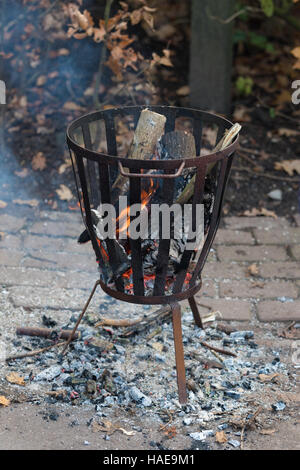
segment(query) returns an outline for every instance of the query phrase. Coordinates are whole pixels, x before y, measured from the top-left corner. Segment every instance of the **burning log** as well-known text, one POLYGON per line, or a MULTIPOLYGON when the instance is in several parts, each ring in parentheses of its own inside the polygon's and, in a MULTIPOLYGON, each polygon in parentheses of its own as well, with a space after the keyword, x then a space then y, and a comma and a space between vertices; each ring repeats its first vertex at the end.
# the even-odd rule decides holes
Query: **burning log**
MULTIPOLYGON (((234 139, 238 134, 241 128, 241 127, 237 122, 228 130, 226 130, 223 137, 212 151, 211 153, 214 153, 223 150, 231 144, 234 139)), ((176 202, 182 205, 186 203, 190 200, 194 193, 194 187, 196 179, 195 174, 178 198, 176 202)), ((207 173, 210 173, 215 164, 215 163, 208 165, 207 173)))
MULTIPOLYGON (((158 141, 163 134, 166 120, 165 116, 152 111, 145 109, 141 112, 130 148, 128 152, 127 158, 144 160, 145 158, 153 156, 158 141)), ((127 193, 129 182, 128 178, 119 174, 112 187, 119 195, 127 193)))
POLYGON ((158 152, 161 159, 178 159, 195 158, 196 154, 195 140, 193 135, 185 131, 180 131, 176 130, 163 135, 158 143, 158 152))

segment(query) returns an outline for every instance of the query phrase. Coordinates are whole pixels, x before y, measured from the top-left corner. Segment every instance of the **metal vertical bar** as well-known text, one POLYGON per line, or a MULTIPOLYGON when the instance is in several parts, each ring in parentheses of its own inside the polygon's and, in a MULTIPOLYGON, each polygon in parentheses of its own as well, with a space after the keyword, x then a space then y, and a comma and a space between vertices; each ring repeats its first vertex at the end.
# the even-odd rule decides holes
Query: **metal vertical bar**
POLYGON ((166 114, 165 112, 166 117, 165 132, 166 133, 174 131, 175 127, 175 123, 177 112, 177 110, 175 109, 169 108, 168 110, 166 107, 166 114))
MULTIPOLYGON (((131 263, 132 269, 133 289, 134 295, 144 296, 144 282, 143 265, 141 243, 141 237, 135 240, 129 237, 131 252, 131 263)), ((141 178, 130 178, 130 185, 129 189, 130 201, 130 207, 134 204, 141 204, 141 178)), ((130 173, 140 173, 140 169, 130 169, 130 173)), ((131 216, 129 221, 131 221, 136 217, 131 216)))
MULTIPOLYGON (((110 183, 109 171, 108 164, 100 162, 99 165, 99 170, 101 202, 104 203, 111 204, 110 183)), ((116 250, 116 245, 117 241, 108 238, 105 240, 106 244, 109 258, 109 263, 112 269, 113 274, 120 265, 120 260, 118 254, 116 250)), ((124 283, 122 277, 114 278, 117 290, 124 292, 124 283)))
POLYGON ((76 160, 82 192, 84 206, 85 210, 85 214, 86 224, 92 242, 93 248, 96 254, 97 259, 99 262, 99 264, 103 270, 103 273, 105 273, 106 269, 104 261, 95 235, 91 213, 91 210, 87 185, 86 179, 85 170, 82 157, 75 154, 76 160))
MULTIPOLYGON (((196 230, 196 206, 202 202, 205 184, 206 166, 202 166, 198 167, 196 177, 192 206, 192 226, 191 228, 193 232, 196 230)), ((194 250, 186 249, 182 255, 180 263, 177 271, 178 273, 174 284, 173 291, 174 294, 181 292, 186 276, 189 265, 191 258, 194 253, 194 250)))
POLYGON ((194 119, 193 122, 193 133, 195 141, 196 152, 196 156, 200 156, 201 151, 202 137, 202 119, 194 119))
POLYGON ((228 157, 224 157, 221 163, 221 166, 217 183, 217 188, 213 211, 209 229, 206 239, 192 277, 190 281, 190 288, 194 285, 199 274, 202 270, 208 256, 212 244, 217 231, 220 219, 221 213, 222 202, 224 197, 226 186, 228 179, 231 167, 234 154, 233 154, 228 157))
MULTIPOLYGON (((155 280, 153 294, 155 296, 164 295, 166 280, 168 266, 170 245, 171 240, 161 238, 159 245, 157 260, 157 265, 155 275, 155 280)), ((174 188, 175 179, 164 179, 162 193, 164 196, 164 202, 170 206, 171 206, 173 202, 174 188)), ((173 170, 168 173, 174 173, 173 170)), ((171 226, 171 219, 170 224, 171 226)))
POLYGON ((203 329, 203 325, 202 321, 198 308, 198 307, 195 299, 193 295, 192 297, 188 298, 189 304, 193 314, 194 320, 196 325, 203 329))
MULTIPOLYGON (((118 155, 116 137, 116 132, 114 116, 109 114, 104 113, 105 129, 106 135, 107 151, 108 155, 116 156, 118 155)), ((112 180, 116 177, 117 169, 117 162, 115 166, 111 165, 110 166, 110 176, 112 180)))
POLYGON ((180 305, 178 303, 170 305, 172 311, 172 315, 173 331, 174 339, 175 355, 177 375, 177 379, 179 398, 179 402, 182 404, 186 403, 187 399, 186 382, 185 368, 184 359, 184 352, 182 338, 181 313, 180 305))
MULTIPOLYGON (((87 161, 88 184, 92 201, 91 202, 94 207, 97 207, 99 203, 99 200, 97 188, 97 183, 95 178, 96 174, 96 163, 88 158, 87 160, 87 161)), ((83 138, 84 144, 86 149, 92 150, 92 144, 89 123, 83 123, 82 128, 83 138)))

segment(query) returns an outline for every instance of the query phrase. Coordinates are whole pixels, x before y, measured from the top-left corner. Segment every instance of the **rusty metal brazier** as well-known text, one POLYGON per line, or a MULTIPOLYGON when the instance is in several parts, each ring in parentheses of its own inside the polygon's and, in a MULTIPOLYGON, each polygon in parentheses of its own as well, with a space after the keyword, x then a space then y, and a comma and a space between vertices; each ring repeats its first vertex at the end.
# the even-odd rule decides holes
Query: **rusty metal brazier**
POLYGON ((119 123, 131 121, 132 131, 136 125, 141 112, 146 106, 132 106, 97 111, 79 118, 70 124, 67 131, 67 140, 72 160, 79 201, 84 223, 89 233, 101 274, 74 328, 74 333, 79 324, 98 285, 110 296, 123 301, 139 304, 155 304, 168 305, 172 313, 179 399, 181 403, 186 403, 187 397, 181 323, 181 310, 178 302, 187 299, 190 305, 196 325, 202 327, 201 319, 194 296, 201 288, 201 273, 213 242, 220 220, 222 204, 235 150, 238 144, 238 138, 223 151, 200 156, 204 126, 208 126, 216 130, 216 143, 220 140, 226 130, 232 126, 231 122, 219 116, 199 110, 164 106, 147 106, 150 110, 166 116, 165 133, 175 130, 178 119, 188 120, 195 139, 197 157, 181 159, 151 159, 143 160, 129 159, 124 155, 118 154, 118 138, 117 129, 119 123), (185 249, 180 257, 171 288, 166 289, 170 242, 161 238, 158 243, 158 256, 152 279, 153 288, 149 296, 145 281, 141 239, 128 239, 131 264, 131 291, 126 288, 126 277, 122 276, 117 278, 112 286, 105 275, 106 265, 114 272, 118 263, 118 253, 112 240, 106 242, 106 252, 104 253, 94 228, 92 209, 98 207, 100 203, 111 203, 112 183, 120 172, 128 177, 128 191, 130 204, 141 203, 142 183, 151 173, 159 182, 165 203, 171 206, 174 202, 174 186, 183 169, 194 171, 196 179, 191 205, 201 204, 203 200, 208 166, 214 163, 213 203, 209 222, 205 232, 204 242, 195 262, 193 250, 185 249))

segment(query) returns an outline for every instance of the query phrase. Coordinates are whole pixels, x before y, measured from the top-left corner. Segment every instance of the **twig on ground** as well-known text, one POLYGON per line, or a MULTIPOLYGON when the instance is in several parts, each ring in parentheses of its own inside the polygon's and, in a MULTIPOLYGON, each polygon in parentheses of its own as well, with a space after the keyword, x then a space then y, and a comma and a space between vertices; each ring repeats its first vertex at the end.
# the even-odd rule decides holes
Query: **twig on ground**
POLYGON ((216 352, 227 355, 235 357, 237 357, 238 356, 234 353, 230 351, 219 348, 211 345, 203 341, 200 341, 200 344, 209 349, 216 352))
POLYGON ((244 418, 244 423, 241 431, 240 442, 240 449, 243 450, 244 442, 244 434, 246 427, 247 427, 251 426, 254 422, 259 413, 261 412, 263 408, 261 407, 259 407, 249 419, 248 419, 247 415, 245 419, 244 418))
POLYGON ((51 345, 37 350, 31 351, 27 353, 11 356, 10 356, 6 358, 6 362, 17 359, 21 359, 21 358, 34 356, 55 347, 59 347, 65 345, 66 343, 66 341, 62 341, 64 342, 56 343, 51 345))

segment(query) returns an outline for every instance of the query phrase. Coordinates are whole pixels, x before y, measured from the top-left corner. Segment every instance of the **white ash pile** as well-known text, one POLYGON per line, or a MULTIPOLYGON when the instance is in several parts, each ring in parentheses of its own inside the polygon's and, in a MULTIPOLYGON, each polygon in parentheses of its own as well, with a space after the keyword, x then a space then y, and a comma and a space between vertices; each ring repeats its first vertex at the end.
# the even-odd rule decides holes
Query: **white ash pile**
MULTIPOLYGON (((287 366, 281 359, 278 351, 259 347, 255 341, 254 331, 233 331, 216 324, 203 330, 194 327, 191 312, 183 314, 183 337, 189 394, 188 405, 180 405, 178 400, 174 359, 172 325, 167 321, 155 329, 149 329, 142 334, 122 337, 119 328, 104 327, 98 331, 86 322, 81 328, 81 337, 72 343, 65 357, 59 357, 59 349, 55 348, 38 356, 9 361, 8 368, 24 377, 27 391, 35 394, 35 402, 45 401, 53 404, 60 402, 76 405, 94 405, 97 417, 102 418, 116 408, 126 410, 134 410, 142 415, 146 413, 161 420, 165 413, 172 414, 191 437, 201 440, 206 439, 209 433, 198 435, 196 430, 226 429, 233 416, 246 416, 254 411, 252 402, 262 397, 263 401, 269 396, 273 413, 283 413, 287 405, 283 400, 273 399, 274 389, 281 390, 282 381, 292 389, 294 385, 287 366), (221 350, 234 353, 236 357, 223 354, 215 350, 221 350), (278 376, 282 377, 280 383, 275 381, 278 376), (216 349, 207 349, 208 345, 216 349)), ((50 340, 21 337, 17 342, 19 351, 21 346, 26 350, 39 348, 48 344, 50 340)))

